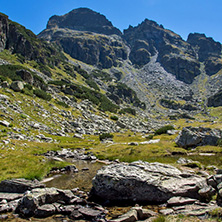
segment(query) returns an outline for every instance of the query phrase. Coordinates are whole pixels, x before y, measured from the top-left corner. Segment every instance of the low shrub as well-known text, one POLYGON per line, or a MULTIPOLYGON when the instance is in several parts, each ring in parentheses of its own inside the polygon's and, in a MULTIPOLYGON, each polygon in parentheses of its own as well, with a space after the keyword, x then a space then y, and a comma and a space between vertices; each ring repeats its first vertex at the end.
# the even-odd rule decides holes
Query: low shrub
POLYGON ((99 70, 93 70, 91 74, 92 76, 98 79, 100 79, 104 81, 111 81, 112 80, 111 76, 107 73, 103 71, 99 70))
POLYGON ((217 144, 217 146, 221 146, 222 148, 222 139, 218 139, 217 144))
POLYGON ((120 114, 125 114, 126 113, 131 114, 135 116, 136 114, 136 110, 131 108, 124 108, 120 110, 119 113, 120 114))
POLYGON ((27 116, 25 114, 21 114, 20 117, 24 119, 27 119, 27 116))
POLYGON ((87 85, 94 89, 98 91, 100 91, 100 90, 97 84, 96 85, 96 81, 95 83, 92 79, 88 79, 85 81, 87 84, 87 85))
POLYGON ((155 222, 165 222, 166 220, 164 216, 162 215, 159 216, 151 221, 155 222))
POLYGON ((1 65, 0 68, 0 74, 2 77, 9 78, 14 81, 20 80, 21 81, 22 81, 21 77, 16 74, 16 71, 22 69, 23 69, 25 68, 19 65, 1 65))
POLYGON ((30 90, 26 87, 24 87, 24 88, 21 92, 24 94, 29 96, 33 96, 33 90, 30 90))
POLYGON ((100 141, 107 139, 111 138, 109 139, 112 139, 114 136, 112 134, 108 133, 104 133, 100 135, 99 136, 100 141))
POLYGON ((154 134, 157 135, 159 135, 167 133, 168 130, 174 130, 175 128, 171 125, 167 125, 165 126, 160 128, 156 130, 154 134))
POLYGON ((31 90, 33 89, 32 85, 31 85, 27 83, 24 85, 24 88, 28 88, 26 89, 31 90))
POLYGON ((0 76, 0 81, 5 82, 3 81, 7 81, 7 78, 4 76, 0 76))
POLYGON ((110 119, 117 121, 118 120, 118 116, 111 116, 110 119))
POLYGON ((153 139, 154 135, 149 135, 144 138, 149 139, 151 139, 149 140, 153 139))
POLYGON ((56 101, 57 104, 66 108, 69 108, 69 104, 68 106, 65 102, 60 101, 56 101))
POLYGON ((40 89, 37 89, 32 92, 38 97, 43 99, 47 101, 50 101, 52 97, 51 96, 51 95, 40 89))
POLYGON ((64 81, 60 80, 51 80, 53 81, 49 81, 48 84, 56 85, 59 86, 66 85, 66 83, 64 81))

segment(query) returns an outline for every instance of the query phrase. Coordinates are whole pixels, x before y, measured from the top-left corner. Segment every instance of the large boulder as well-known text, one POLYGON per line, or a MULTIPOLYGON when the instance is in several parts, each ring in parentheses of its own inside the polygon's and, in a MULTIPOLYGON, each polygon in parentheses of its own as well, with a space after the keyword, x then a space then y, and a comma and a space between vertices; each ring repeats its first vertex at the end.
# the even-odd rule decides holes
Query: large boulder
POLYGON ((213 145, 213 146, 217 145, 218 141, 218 140, 222 138, 222 131, 218 129, 214 129, 199 127, 184 127, 183 129, 178 136, 175 141, 178 146, 186 148, 189 147, 199 146, 208 145, 213 145))
POLYGON ((23 69, 16 71, 16 74, 20 76, 24 81, 32 85, 34 81, 33 75, 27 70, 23 69))
POLYGON ((114 164, 101 168, 97 173, 93 180, 93 187, 91 191, 91 194, 96 197, 99 197, 105 200, 116 201, 128 201, 152 203, 161 203, 165 202, 169 199, 174 196, 181 196, 193 198, 200 198, 198 192, 201 188, 206 186, 206 180, 200 176, 182 173, 181 171, 176 168, 172 166, 159 163, 151 163, 139 161, 128 164, 124 163, 114 164))
POLYGON ((19 92, 23 90, 24 89, 24 85, 22 81, 16 81, 12 82, 12 84, 10 86, 14 91, 19 92))

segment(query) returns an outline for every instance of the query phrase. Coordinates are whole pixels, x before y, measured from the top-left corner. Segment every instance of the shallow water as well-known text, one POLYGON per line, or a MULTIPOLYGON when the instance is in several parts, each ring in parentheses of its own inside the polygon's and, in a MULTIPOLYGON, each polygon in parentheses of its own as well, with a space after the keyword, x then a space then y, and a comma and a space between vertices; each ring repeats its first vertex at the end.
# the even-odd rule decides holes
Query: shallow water
MULTIPOLYGON (((82 160, 78 160, 76 161, 72 162, 77 168, 80 171, 77 173, 69 173, 57 175, 54 175, 54 176, 51 181, 45 183, 47 187, 55 187, 61 189, 72 189, 78 187, 80 190, 88 192, 92 187, 92 180, 96 173, 104 164, 97 162, 84 161, 82 160), (86 168, 89 170, 84 170, 84 168, 86 168)), ((194 154, 189 156, 185 155, 179 155, 162 157, 158 157, 154 158, 154 157, 147 161, 152 162, 159 162, 171 164, 175 164, 177 160, 181 157, 194 160, 194 161, 198 161, 202 164, 205 165, 216 165, 217 167, 221 167, 222 165, 222 154, 208 154, 200 155, 194 154)))
POLYGON ((54 176, 54 177, 55 178, 50 181, 45 183, 47 187, 55 187, 61 189, 72 189, 77 187, 81 190, 84 191, 88 191, 91 189, 92 185, 92 180, 96 173, 104 164, 98 162, 94 162, 79 160, 77 161, 72 162, 76 167, 79 171, 76 173, 67 173, 54 176))

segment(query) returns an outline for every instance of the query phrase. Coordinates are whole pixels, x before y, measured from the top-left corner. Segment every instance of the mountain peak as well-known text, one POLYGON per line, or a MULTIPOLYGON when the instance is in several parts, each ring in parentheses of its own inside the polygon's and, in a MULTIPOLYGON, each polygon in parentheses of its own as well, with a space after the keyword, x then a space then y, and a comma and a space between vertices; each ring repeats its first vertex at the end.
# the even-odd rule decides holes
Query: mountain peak
POLYGON ((110 35, 115 34, 120 35, 122 34, 120 30, 114 27, 110 21, 103 15, 88 8, 77 8, 79 9, 75 9, 64 15, 60 16, 55 15, 50 18, 47 25, 47 29, 58 28, 67 28, 72 30, 83 31, 87 31, 94 32, 102 34, 110 35))

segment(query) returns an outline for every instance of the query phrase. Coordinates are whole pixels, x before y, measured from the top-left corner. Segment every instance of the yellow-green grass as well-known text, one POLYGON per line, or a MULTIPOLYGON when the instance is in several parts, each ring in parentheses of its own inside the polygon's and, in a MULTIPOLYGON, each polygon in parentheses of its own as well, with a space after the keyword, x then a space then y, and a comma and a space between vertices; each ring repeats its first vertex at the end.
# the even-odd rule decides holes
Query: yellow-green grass
MULTIPOLYGON (((141 144, 139 143, 148 140, 139 135, 134 136, 128 133, 126 134, 115 134, 113 139, 114 143, 112 144, 101 143, 93 147, 92 151, 98 158, 103 159, 108 159, 113 160, 118 159, 122 161, 130 162, 138 160, 149 161, 156 161, 165 162, 164 157, 170 156, 172 152, 178 152, 186 154, 186 150, 181 148, 177 147, 174 141, 175 136, 162 135, 156 136, 152 139, 160 139, 160 142, 153 144, 141 144), (130 142, 137 142, 140 144, 137 146, 129 145, 130 142)), ((174 162, 175 158, 173 156, 171 161, 169 157, 168 159, 169 162, 174 162)))
POLYGON ((64 167, 69 163, 63 162, 59 162, 48 160, 41 155, 36 154, 41 154, 50 150, 56 150, 60 148, 57 144, 40 143, 19 141, 12 141, 12 143, 5 145, 1 145, 0 154, 0 181, 6 179, 14 178, 41 179, 49 172, 52 167, 64 167))
POLYGON ((210 115, 218 119, 214 120, 220 122, 222 128, 222 106, 221 106, 216 108, 212 108, 208 109, 210 110, 210 115))

